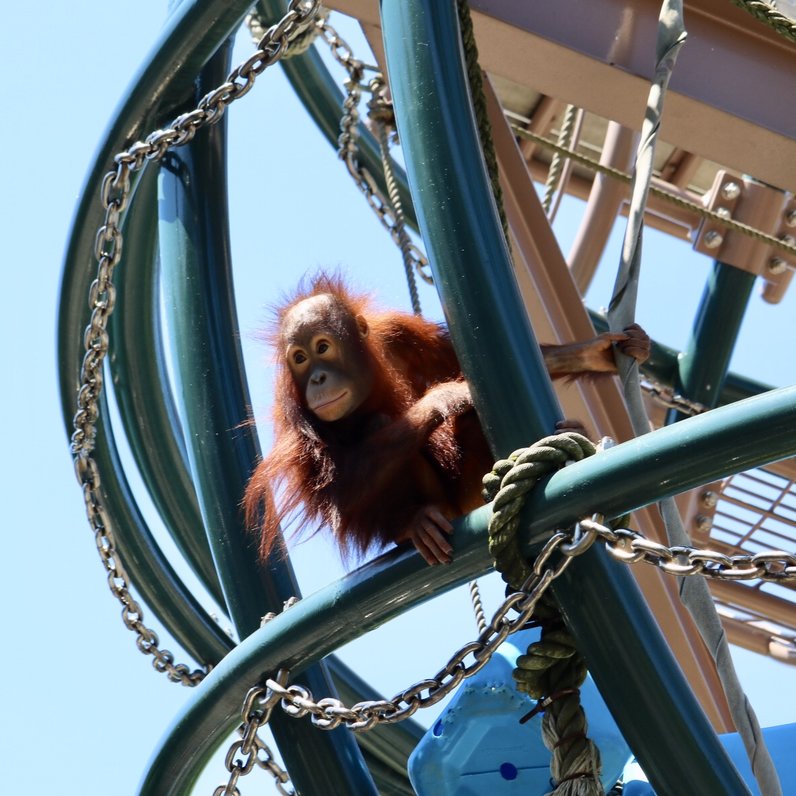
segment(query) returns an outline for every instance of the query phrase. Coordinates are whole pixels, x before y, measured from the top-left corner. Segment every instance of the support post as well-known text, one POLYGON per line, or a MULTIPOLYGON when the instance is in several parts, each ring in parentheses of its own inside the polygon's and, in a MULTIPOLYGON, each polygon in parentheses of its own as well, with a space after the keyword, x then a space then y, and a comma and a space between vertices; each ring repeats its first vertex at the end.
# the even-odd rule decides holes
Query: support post
MULTIPOLYGON (((731 358, 756 276, 726 263, 715 261, 708 277, 689 341, 685 351, 679 355, 675 390, 687 398, 711 408, 717 404, 728 371, 731 358)), ((676 410, 669 410, 666 419, 667 425, 682 419, 686 416, 676 410)))
MULTIPOLYGON (((382 26, 389 77, 409 181, 420 226, 456 348, 489 441, 501 456, 550 432, 561 414, 518 294, 485 167, 465 75, 455 0, 381 0, 382 26)), ((672 693, 666 684, 680 673, 629 574, 608 560, 604 550, 592 548, 553 584, 557 599, 615 719, 659 792, 748 793, 690 693, 691 703, 651 705, 646 695, 672 693), (633 656, 616 654, 630 643, 633 656), (680 761, 675 774, 669 762, 676 757, 680 761)))
MULTIPOLYGON (((243 526, 240 503, 248 473, 258 454, 254 433, 239 409, 249 405, 235 310, 227 228, 225 121, 200 131, 190 144, 166 156, 162 162, 160 197, 161 210, 160 237, 167 254, 163 257, 165 282, 172 300, 167 301, 173 345, 177 389, 191 469, 204 522, 229 614, 242 640, 258 629, 263 613, 280 610, 284 600, 301 594, 289 563, 273 555, 267 570, 258 563, 254 542, 243 526)), ((342 728, 321 734, 308 723, 292 721, 279 710, 269 724, 298 792, 366 796, 378 793, 351 732, 342 728)), ((228 51, 219 53, 203 71, 199 92, 222 83, 228 71, 228 51)), ((319 662, 307 669, 302 678, 312 691, 334 694, 333 684, 324 664, 319 662)), ((172 745, 162 751, 168 756, 178 754, 172 745)), ((147 789, 146 778, 141 793, 164 793, 147 789)))

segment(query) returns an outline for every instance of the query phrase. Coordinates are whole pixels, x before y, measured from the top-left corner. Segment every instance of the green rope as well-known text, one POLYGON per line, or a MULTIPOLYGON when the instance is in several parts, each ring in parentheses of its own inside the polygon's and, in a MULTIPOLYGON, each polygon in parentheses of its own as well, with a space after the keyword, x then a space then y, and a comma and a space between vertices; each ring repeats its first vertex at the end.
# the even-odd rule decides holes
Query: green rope
POLYGON ((796 21, 780 12, 769 3, 762 0, 732 0, 733 4, 745 10, 755 18, 773 29, 780 35, 796 43, 796 21))
POLYGON ((492 515, 489 526, 489 548, 495 567, 512 588, 519 589, 532 572, 532 568, 525 560, 521 552, 518 539, 519 515, 527 494, 540 479, 560 468, 568 461, 578 461, 597 452, 594 444, 585 437, 572 431, 541 439, 528 448, 519 449, 511 454, 507 459, 496 462, 491 473, 483 478, 483 496, 486 502, 493 502, 492 515))
POLYGON ((538 700, 537 706, 527 718, 543 709, 542 732, 546 747, 552 751, 551 772, 554 782, 559 783, 554 792, 558 796, 566 794, 602 794, 599 776, 601 765, 599 750, 587 737, 588 723, 579 699, 580 689, 587 675, 587 668, 574 639, 565 626, 554 604, 548 603, 556 617, 542 622, 542 634, 539 641, 530 645, 526 654, 519 657, 513 675, 518 689, 538 700))
MULTIPOLYGON (((552 752, 551 773, 555 784, 554 796, 599 796, 602 792, 599 779, 600 757, 597 747, 587 737, 587 721, 579 701, 579 690, 586 676, 586 664, 564 623, 556 602, 545 595, 537 605, 534 616, 543 629, 540 640, 530 645, 525 655, 520 656, 513 674, 518 689, 538 700, 537 706, 526 719, 543 709, 542 732, 545 745, 552 752)), ((578 461, 597 452, 595 446, 586 438, 573 431, 542 439, 530 447, 516 451, 507 459, 496 463, 491 473, 484 477, 484 499, 493 502, 493 513, 489 525, 489 547, 496 568, 511 588, 520 589, 533 571, 520 552, 518 537, 519 516, 527 494, 541 478, 562 467, 569 461, 578 461)))
POLYGON ((500 184, 498 163, 488 116, 486 98, 483 87, 483 77, 478 61, 478 53, 468 0, 457 0, 461 35, 465 58, 469 86, 477 123, 479 136, 487 169, 505 238, 509 245, 509 228, 504 206, 502 190, 500 184))

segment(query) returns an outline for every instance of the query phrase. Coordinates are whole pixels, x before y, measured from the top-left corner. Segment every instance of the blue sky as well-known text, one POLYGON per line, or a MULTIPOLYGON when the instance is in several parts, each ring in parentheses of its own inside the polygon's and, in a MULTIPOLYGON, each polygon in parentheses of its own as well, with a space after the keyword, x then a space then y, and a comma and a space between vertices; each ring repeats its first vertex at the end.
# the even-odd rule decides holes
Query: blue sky
MULTIPOLYGON (((96 146, 121 95, 157 38, 167 7, 161 0, 142 0, 133 6, 87 0, 80 4, 6 4, 2 13, 7 42, 2 50, 5 102, 2 237, 6 247, 2 321, 8 363, 2 396, 6 446, 3 511, 6 545, 1 574, 5 661, 2 694, 1 768, 29 793, 133 793, 149 756, 188 692, 155 674, 120 621, 118 608, 108 593, 72 469, 56 385, 55 321, 63 253, 75 205, 96 146)), ((231 214, 239 314, 256 417, 267 417, 269 375, 256 336, 265 315, 263 308, 307 271, 320 266, 342 267, 359 288, 375 291, 384 304, 409 307, 400 258, 334 154, 307 117, 276 68, 260 78, 254 91, 230 109, 231 214)), ((349 646, 343 657, 388 695, 437 670, 457 646, 472 637, 474 628, 467 597, 457 591, 349 646), (447 617, 441 634, 439 616, 447 617)), ((677 348, 685 343, 709 263, 683 246, 651 233, 645 239, 645 273, 637 316, 655 338, 677 348)), ((781 305, 771 307, 754 295, 732 367, 742 374, 778 385, 796 382, 791 346, 795 304, 793 290, 781 305)), ((792 721, 793 669, 741 652, 737 656, 742 677, 764 725, 792 721)), ((306 594, 343 572, 322 539, 295 548, 295 561, 306 594)), ((617 237, 588 299, 591 307, 608 303, 619 244, 617 237)), ((566 242, 577 224, 576 202, 563 211, 556 230, 566 242)), ((423 288, 422 300, 431 317, 441 317, 431 289, 423 288)), ((224 778, 220 763, 203 782, 203 793, 224 778)), ((235 61, 253 49, 245 35, 238 38, 235 61)), ((244 784, 250 793, 264 786, 261 781, 244 784)), ((499 591, 487 583, 488 601, 499 591)))

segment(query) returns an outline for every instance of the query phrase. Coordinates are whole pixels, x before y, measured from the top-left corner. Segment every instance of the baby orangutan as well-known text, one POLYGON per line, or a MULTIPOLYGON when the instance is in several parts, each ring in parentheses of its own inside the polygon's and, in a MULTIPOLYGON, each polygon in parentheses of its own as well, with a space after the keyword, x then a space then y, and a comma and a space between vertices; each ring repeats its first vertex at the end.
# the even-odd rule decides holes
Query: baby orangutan
MULTIPOLYGON (((260 556, 267 557, 277 537, 281 520, 289 513, 303 510, 303 525, 329 525, 343 554, 361 554, 378 544, 411 542, 429 564, 450 563, 452 548, 447 537, 452 531, 450 520, 481 505, 481 479, 494 462, 445 327, 403 312, 375 310, 367 297, 350 292, 339 278, 321 275, 312 280, 311 287, 280 308, 273 341, 278 357, 274 410, 274 450, 255 468, 243 499, 248 524, 260 526, 260 556), (273 498, 275 484, 283 485, 283 502, 277 508, 273 498)), ((649 355, 649 337, 635 324, 622 334, 603 334, 583 343, 541 346, 545 363, 553 378, 617 372, 612 345, 641 362, 649 355)))

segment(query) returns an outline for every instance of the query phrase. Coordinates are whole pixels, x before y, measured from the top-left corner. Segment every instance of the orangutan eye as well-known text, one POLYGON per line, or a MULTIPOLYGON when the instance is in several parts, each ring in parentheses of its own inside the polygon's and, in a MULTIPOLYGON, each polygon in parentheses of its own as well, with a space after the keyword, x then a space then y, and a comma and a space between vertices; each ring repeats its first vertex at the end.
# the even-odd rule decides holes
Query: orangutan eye
POLYGON ((298 365, 304 363, 307 359, 306 355, 302 351, 298 351, 293 354, 292 358, 294 363, 298 365))
POLYGON ((319 341, 316 347, 317 353, 322 355, 328 351, 331 345, 326 341, 319 341))

